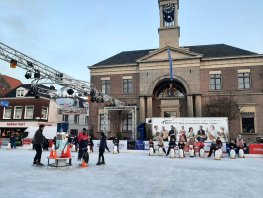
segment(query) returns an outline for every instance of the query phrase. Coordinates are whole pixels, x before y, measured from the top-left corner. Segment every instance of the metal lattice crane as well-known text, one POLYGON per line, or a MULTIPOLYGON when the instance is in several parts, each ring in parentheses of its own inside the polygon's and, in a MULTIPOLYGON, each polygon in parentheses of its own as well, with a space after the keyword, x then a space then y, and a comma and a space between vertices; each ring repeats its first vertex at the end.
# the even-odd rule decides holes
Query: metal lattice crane
POLYGON ((115 106, 123 106, 123 102, 122 102, 117 99, 105 94, 101 93, 96 89, 94 85, 88 82, 80 80, 77 80, 71 77, 40 62, 4 44, 0 42, 0 59, 1 59, 9 63, 11 67, 15 68, 17 66, 21 68, 26 70, 26 77, 29 79, 33 78, 32 83, 32 90, 38 93, 47 94, 55 96, 55 91, 51 89, 46 89, 42 86, 38 85, 47 84, 55 84, 72 89, 71 92, 78 93, 79 96, 91 96, 93 100, 97 100, 101 102, 109 102, 115 106))
POLYGON ((55 87, 51 88, 46 88, 39 85, 51 85, 55 84, 60 85, 64 87, 72 89, 71 92, 75 92, 80 96, 90 96, 92 102, 109 102, 111 105, 111 107, 104 107, 104 131, 107 136, 108 132, 108 111, 117 110, 123 110, 128 111, 132 113, 132 135, 133 139, 137 140, 136 133, 136 128, 137 114, 135 106, 124 106, 124 103, 117 99, 105 94, 101 93, 96 89, 94 85, 88 82, 80 80, 77 80, 38 61, 0 42, 0 59, 1 59, 9 63, 11 67, 15 68, 17 66, 27 71, 25 77, 29 79, 32 79, 31 86, 32 91, 38 93, 48 95, 52 97, 56 97, 56 92, 55 87))

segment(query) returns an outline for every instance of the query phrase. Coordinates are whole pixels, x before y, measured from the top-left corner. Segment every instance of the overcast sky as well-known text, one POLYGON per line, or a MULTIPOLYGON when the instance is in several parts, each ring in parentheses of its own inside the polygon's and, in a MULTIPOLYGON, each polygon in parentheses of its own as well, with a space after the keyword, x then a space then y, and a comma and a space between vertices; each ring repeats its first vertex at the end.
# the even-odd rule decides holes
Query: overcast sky
MULTIPOLYGON (((103 60, 123 51, 158 48, 159 42, 158 32, 159 20, 158 0, 44 0, 0 0, 0 42, 5 44, 47 65, 65 73, 77 79, 88 81, 90 80, 90 75, 87 67, 103 60)), ((180 0, 179 23, 181 29, 180 46, 212 44, 222 43, 263 54, 263 0, 180 0)), ((13 69, 9 68, 9 64, 0 60, 0 73, 18 78, 24 83, 28 83, 24 77, 25 71, 21 69, 13 69)))

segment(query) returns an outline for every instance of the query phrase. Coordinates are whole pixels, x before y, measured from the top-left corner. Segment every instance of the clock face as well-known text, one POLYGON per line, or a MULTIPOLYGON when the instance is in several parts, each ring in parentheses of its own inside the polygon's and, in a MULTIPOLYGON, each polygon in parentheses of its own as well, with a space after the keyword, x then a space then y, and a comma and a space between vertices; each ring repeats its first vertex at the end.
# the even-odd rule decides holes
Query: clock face
POLYGON ((165 4, 163 7, 163 11, 164 21, 170 23, 174 21, 174 4, 172 4, 168 3, 170 4, 165 4))

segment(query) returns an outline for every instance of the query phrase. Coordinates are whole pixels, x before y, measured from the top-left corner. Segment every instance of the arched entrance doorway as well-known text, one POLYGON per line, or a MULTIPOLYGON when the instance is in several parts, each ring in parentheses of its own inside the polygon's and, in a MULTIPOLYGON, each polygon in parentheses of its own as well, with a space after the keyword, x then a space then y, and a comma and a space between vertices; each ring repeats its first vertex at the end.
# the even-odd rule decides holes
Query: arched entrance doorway
POLYGON ((187 117, 187 101, 186 90, 182 83, 181 82, 177 80, 173 80, 172 84, 169 78, 166 78, 161 80, 158 83, 155 87, 153 91, 152 100, 153 98, 153 117, 187 117))

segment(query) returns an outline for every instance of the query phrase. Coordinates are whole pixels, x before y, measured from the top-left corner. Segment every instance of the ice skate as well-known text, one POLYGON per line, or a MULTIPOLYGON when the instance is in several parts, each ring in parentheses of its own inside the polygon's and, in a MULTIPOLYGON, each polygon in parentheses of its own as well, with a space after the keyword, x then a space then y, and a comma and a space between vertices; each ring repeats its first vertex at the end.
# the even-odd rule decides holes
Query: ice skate
POLYGON ((152 147, 149 149, 149 156, 153 156, 154 155, 154 151, 152 147))

